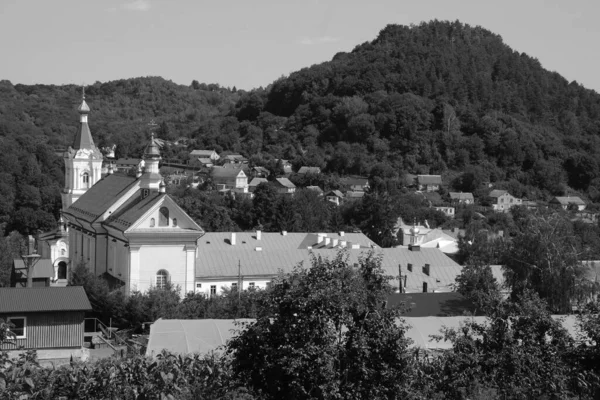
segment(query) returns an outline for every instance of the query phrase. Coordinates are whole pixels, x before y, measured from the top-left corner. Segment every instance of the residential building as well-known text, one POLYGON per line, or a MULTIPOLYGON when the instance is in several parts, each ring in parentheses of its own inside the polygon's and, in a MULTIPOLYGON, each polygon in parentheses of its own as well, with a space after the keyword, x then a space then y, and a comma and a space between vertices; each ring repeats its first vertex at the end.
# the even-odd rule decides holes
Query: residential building
POLYGON ((246 164, 248 163, 248 159, 243 156, 239 154, 229 154, 231 155, 227 155, 223 156, 223 159, 224 163, 239 164, 246 164))
POLYGON ((226 190, 238 193, 248 193, 248 177, 241 168, 235 168, 213 167, 211 171, 211 177, 213 182, 219 190, 226 190))
POLYGON ((494 211, 499 211, 504 212, 508 211, 511 207, 523 204, 522 203, 522 200, 513 196, 506 190, 495 189, 490 192, 488 196, 490 202, 494 211))
POLYGON ((340 182, 345 186, 349 188, 349 191, 367 191, 369 188, 369 183, 368 178, 359 176, 350 176, 346 177, 340 178, 340 182))
POLYGON ((213 164, 220 159, 220 157, 218 153, 214 150, 194 150, 190 152, 189 157, 189 162, 192 162, 201 159, 208 159, 213 164))
POLYGON ((276 185, 277 191, 278 193, 283 194, 291 194, 295 193, 296 187, 289 179, 285 178, 277 178, 272 182, 276 185))
POLYGON ((452 291, 452 286, 462 267, 445 255, 438 248, 402 247, 381 250, 362 233, 351 233, 267 233, 258 231, 254 232, 221 233, 215 232, 206 233, 199 241, 196 268, 196 291, 208 295, 218 294, 225 287, 229 287, 233 284, 245 290, 250 287, 265 288, 280 272, 287 273, 300 263, 310 267, 312 254, 319 256, 333 258, 340 251, 346 251, 350 263, 359 263, 359 258, 371 251, 382 257, 382 266, 386 275, 398 275, 400 264, 406 277, 403 292, 452 291))
POLYGON ((345 200, 349 201, 353 201, 362 199, 364 197, 365 193, 364 191, 347 191, 344 195, 345 200))
POLYGON ((284 174, 289 174, 293 172, 291 163, 289 160, 281 159, 275 159, 275 162, 277 162, 281 161, 282 163, 283 170, 284 174))
POLYGON ((116 172, 126 173, 139 170, 144 168, 144 163, 142 159, 136 158, 121 158, 115 161, 115 168, 114 166, 116 172))
POLYGON ((450 199, 452 204, 468 205, 473 204, 474 204, 474 198, 472 193, 468 192, 449 192, 450 199))
POLYGON ((586 204, 580 197, 576 196, 561 196, 555 197, 549 202, 549 205, 557 208, 561 208, 565 210, 570 208, 578 211, 582 211, 586 209, 586 204))
POLYGON ((344 196, 342 192, 338 190, 331 190, 327 192, 324 194, 326 200, 335 204, 338 206, 343 202, 344 196))
POLYGON ((0 318, 13 325, 11 332, 17 337, 0 344, 1 350, 15 351, 31 349, 37 350, 38 359, 58 359, 81 358, 83 353, 84 333, 84 313, 93 309, 82 286, 69 286, 67 287, 45 287, 21 289, 17 288, 0 288, 0 318))
POLYGON ((455 216, 455 209, 454 207, 442 206, 435 206, 434 209, 443 213, 448 217, 450 218, 454 218, 455 216))
POLYGON ((424 190, 429 192, 434 191, 438 191, 442 184, 442 179, 440 175, 417 175, 416 181, 418 189, 422 191, 424 190))
POLYGON ((251 168, 251 176, 255 178, 266 178, 269 176, 270 172, 267 168, 259 166, 258 166, 251 168))
POLYGON ((321 168, 319 167, 314 167, 302 166, 298 171, 297 173, 301 175, 305 175, 310 174, 316 175, 321 173, 321 168))
POLYGON ((253 193, 258 185, 262 183, 268 183, 268 181, 266 178, 262 178, 256 177, 252 179, 248 185, 249 192, 253 193))

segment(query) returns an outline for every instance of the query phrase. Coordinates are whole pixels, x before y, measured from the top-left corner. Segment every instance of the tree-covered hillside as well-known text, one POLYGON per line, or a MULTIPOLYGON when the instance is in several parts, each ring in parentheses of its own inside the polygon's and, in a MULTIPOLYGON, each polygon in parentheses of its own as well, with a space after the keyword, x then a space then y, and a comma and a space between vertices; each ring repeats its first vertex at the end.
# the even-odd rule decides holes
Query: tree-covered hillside
MULTIPOLYGON (((513 51, 498 36, 482 28, 454 22, 433 21, 415 26, 388 25, 374 41, 357 46, 352 52, 336 54, 331 61, 300 70, 266 87, 247 92, 194 81, 187 87, 156 77, 130 79, 89 85, 85 92, 91 109, 90 126, 98 146, 117 145, 117 157, 140 156, 151 118, 160 124, 157 134, 164 139, 190 138, 187 146, 163 149, 165 158, 185 157, 187 150, 205 148, 243 153, 254 165, 264 165, 274 158, 291 159, 294 166, 320 166, 326 173, 369 175, 381 190, 390 190, 401 185, 403 173, 441 173, 451 189, 485 194, 483 183, 492 182, 496 188, 508 188, 514 196, 543 201, 560 194, 577 194, 594 202, 600 201, 600 95, 573 82, 569 83, 557 73, 545 71, 536 59, 513 51)), ((29 229, 44 228, 60 207, 59 191, 62 186, 62 159, 53 152, 69 145, 78 127, 77 107, 81 97, 79 86, 16 85, 0 80, 0 221, 29 229)))

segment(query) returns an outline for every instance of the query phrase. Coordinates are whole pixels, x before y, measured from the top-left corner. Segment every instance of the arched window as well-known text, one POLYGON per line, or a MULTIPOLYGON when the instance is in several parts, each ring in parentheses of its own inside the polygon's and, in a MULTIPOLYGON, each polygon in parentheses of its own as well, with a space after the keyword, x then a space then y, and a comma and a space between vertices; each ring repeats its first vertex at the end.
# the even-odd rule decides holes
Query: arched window
POLYGON ((175 227, 177 227, 177 219, 175 218, 173 218, 172 226, 175 227))
POLYGON ((58 263, 58 269, 57 278, 60 279, 67 279, 67 266, 66 262, 62 261, 58 263))
POLYGON ((159 211, 159 218, 158 225, 161 226, 169 226, 169 212, 168 208, 165 207, 161 207, 159 211))
POLYGON ((88 172, 84 172, 82 175, 82 182, 84 187, 89 187, 89 174, 88 172))
POLYGON ((150 223, 150 227, 155 227, 155 219, 153 218, 151 218, 150 223))
POLYGON ((168 281, 169 276, 167 271, 162 269, 157 272, 156 279, 156 287, 160 289, 162 289, 166 288, 168 281))

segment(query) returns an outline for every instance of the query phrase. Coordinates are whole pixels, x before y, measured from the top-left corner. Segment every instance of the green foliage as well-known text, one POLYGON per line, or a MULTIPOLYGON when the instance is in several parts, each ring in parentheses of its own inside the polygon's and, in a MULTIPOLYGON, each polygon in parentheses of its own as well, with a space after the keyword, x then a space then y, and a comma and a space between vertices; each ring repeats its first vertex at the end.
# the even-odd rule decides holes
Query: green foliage
POLYGON ((243 384, 268 399, 293 398, 401 398, 406 390, 408 373, 406 350, 408 342, 404 337, 405 327, 396 321, 401 311, 382 307, 387 295, 392 292, 387 277, 383 275, 379 259, 372 255, 364 257, 357 268, 347 263, 345 254, 341 251, 333 261, 314 257, 311 268, 296 267, 291 275, 275 283, 264 299, 264 313, 255 322, 245 325, 239 335, 229 343, 229 352, 232 356, 232 369, 243 384))

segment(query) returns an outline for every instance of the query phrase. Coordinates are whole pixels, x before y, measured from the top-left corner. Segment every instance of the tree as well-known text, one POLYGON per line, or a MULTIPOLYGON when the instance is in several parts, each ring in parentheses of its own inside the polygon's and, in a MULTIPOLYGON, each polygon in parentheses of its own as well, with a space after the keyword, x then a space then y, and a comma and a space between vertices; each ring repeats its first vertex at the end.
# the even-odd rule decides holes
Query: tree
POLYGON ((381 268, 381 260, 371 254, 361 259, 357 268, 349 265, 346 253, 340 252, 333 260, 313 257, 311 269, 296 265, 291 276, 279 278, 265 295, 262 312, 255 322, 244 325, 244 329, 228 344, 228 352, 232 357, 232 368, 242 384, 269 399, 293 398, 298 399, 321 398, 401 398, 406 392, 408 373, 406 351, 408 343, 404 336, 405 326, 396 323, 401 311, 382 307, 387 294, 392 290, 381 268))

